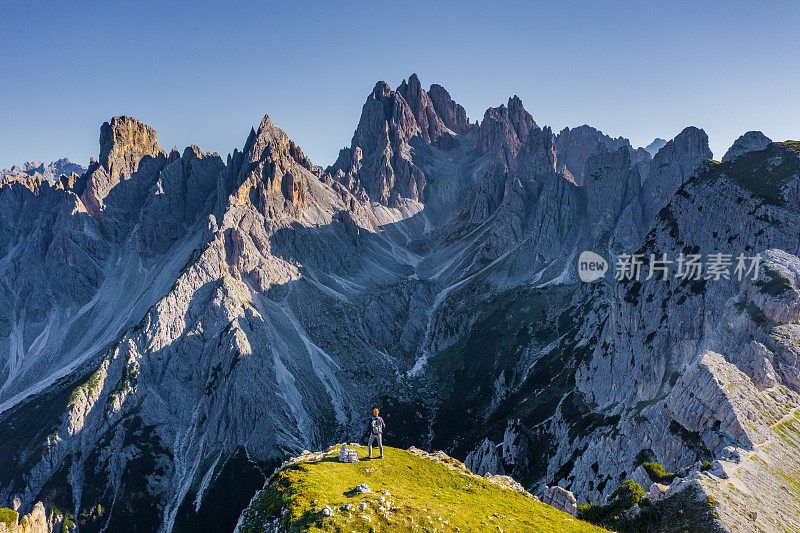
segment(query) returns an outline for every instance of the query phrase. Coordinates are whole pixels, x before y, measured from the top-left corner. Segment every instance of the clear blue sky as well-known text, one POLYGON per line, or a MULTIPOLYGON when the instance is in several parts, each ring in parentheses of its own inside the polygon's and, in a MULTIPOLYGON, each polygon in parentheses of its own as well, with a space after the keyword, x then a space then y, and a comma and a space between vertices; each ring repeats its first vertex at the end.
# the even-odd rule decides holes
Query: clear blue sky
POLYGON ((35 159, 49 161, 62 156, 84 163, 98 152, 99 124, 115 115, 130 114, 156 128, 163 147, 194 145, 224 155, 242 145, 251 126, 267 112, 317 164, 331 164, 341 146, 348 145, 364 99, 378 79, 395 86, 416 71, 425 87, 434 82, 444 85, 474 120, 482 117, 484 110, 518 93, 539 124, 555 129, 589 123, 612 135, 629 137, 635 146, 648 144, 656 135, 669 139, 690 123, 706 129, 716 158, 720 158, 732 141, 747 129, 760 129, 775 140, 800 137, 800 2, 603 2, 377 2, 210 2, 81 2, 0 0, 3 23, 0 40, 0 168, 35 159))

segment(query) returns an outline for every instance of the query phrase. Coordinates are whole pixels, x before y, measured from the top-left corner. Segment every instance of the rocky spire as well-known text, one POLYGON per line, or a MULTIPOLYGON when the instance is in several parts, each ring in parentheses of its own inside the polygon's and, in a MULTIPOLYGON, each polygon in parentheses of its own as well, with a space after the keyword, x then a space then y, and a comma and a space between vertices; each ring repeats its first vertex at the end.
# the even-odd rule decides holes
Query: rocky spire
POLYGON ((387 205, 395 205, 400 197, 422 200, 425 186, 425 176, 412 162, 410 142, 412 138, 417 137, 430 139, 430 132, 444 127, 426 94, 418 86, 418 82, 413 75, 410 83, 405 83, 399 87, 414 101, 421 118, 425 118, 425 129, 421 128, 412 108, 400 92, 392 91, 386 82, 378 82, 364 104, 360 120, 352 139, 351 146, 340 151, 338 159, 329 170, 336 178, 355 192, 362 191, 371 198, 387 205))
POLYGON ((478 145, 482 152, 493 150, 503 151, 508 164, 515 159, 521 146, 528 138, 530 131, 539 129, 532 116, 525 110, 521 100, 516 95, 508 100, 508 107, 502 104, 498 107, 487 109, 480 127, 478 145))
POLYGON ((521 146, 516 167, 521 170, 522 175, 535 176, 546 176, 554 174, 556 170, 556 155, 555 138, 550 127, 546 125, 542 130, 535 126, 529 129, 526 140, 521 146))
POLYGON ((457 134, 464 134, 471 130, 475 129, 475 125, 470 123, 464 108, 453 100, 447 90, 439 84, 432 84, 428 92, 428 95, 437 113, 443 122, 445 126, 457 134))
POLYGON ((734 159, 746 153, 753 151, 762 150, 773 141, 760 131, 749 131, 737 138, 722 158, 722 162, 726 162, 734 159))
POLYGON ((533 129, 539 129, 532 116, 526 111, 520 98, 516 95, 508 99, 508 117, 521 143, 526 143, 529 132, 533 129))
POLYGON ((119 116, 102 124, 100 132, 100 149, 99 162, 91 165, 79 194, 88 211, 96 217, 103 208, 103 201, 112 189, 123 179, 128 179, 139 171, 140 164, 146 158, 150 158, 156 167, 163 168, 167 158, 166 154, 159 146, 155 130, 135 118, 124 116, 119 116))
POLYGON ((643 185, 643 202, 645 221, 648 225, 663 206, 667 204, 681 185, 687 181, 702 162, 713 157, 709 148, 707 135, 703 130, 690 125, 661 148, 651 162, 649 176, 643 185))
POLYGON ((154 156, 162 152, 158 142, 155 130, 135 118, 124 116, 119 116, 112 119, 110 123, 106 122, 101 126, 100 137, 100 149, 99 162, 108 171, 113 174, 135 171, 140 160, 145 156, 154 156))
POLYGON ((411 109, 421 133, 423 139, 428 143, 433 142, 446 131, 446 127, 444 123, 437 113, 431 100, 426 92, 422 88, 417 74, 412 74, 407 81, 405 79, 397 89, 397 93, 403 97, 411 109))
POLYGON ((306 181, 310 174, 318 177, 321 173, 303 153, 301 149, 265 114, 257 131, 252 131, 244 147, 242 163, 238 170, 238 175, 234 180, 236 189, 230 201, 234 204, 255 200, 260 211, 265 212, 270 207, 279 207, 283 206, 298 207, 305 203, 308 186, 306 181))

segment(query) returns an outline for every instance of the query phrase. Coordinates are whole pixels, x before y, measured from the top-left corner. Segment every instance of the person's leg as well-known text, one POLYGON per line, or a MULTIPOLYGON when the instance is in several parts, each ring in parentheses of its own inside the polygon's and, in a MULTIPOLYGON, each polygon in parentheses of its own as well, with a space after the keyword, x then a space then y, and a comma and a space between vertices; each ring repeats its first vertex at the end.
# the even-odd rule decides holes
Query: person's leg
POLYGON ((375 436, 374 434, 370 433, 370 435, 368 441, 368 458, 372 458, 372 448, 373 440, 375 436))
POLYGON ((378 434, 377 437, 377 439, 380 451, 380 456, 382 459, 384 455, 384 451, 382 443, 382 434, 378 434))

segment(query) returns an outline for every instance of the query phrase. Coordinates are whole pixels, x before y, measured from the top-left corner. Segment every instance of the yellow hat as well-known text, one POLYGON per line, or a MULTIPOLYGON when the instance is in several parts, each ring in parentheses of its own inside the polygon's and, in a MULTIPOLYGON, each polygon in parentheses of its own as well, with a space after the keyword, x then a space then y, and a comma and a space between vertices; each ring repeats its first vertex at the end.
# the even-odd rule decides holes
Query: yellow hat
POLYGON ((373 413, 376 417, 379 413, 379 411, 376 407, 373 411, 373 413))

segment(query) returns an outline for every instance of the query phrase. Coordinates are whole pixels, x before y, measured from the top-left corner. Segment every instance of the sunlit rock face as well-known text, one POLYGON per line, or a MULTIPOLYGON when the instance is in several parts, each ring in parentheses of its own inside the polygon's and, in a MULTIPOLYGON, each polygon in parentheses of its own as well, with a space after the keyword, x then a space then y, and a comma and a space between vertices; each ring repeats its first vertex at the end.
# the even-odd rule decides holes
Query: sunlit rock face
MULTIPOLYGON (((749 453, 758 445, 769 450, 763 460, 791 476, 798 466, 789 444, 772 444, 799 402, 797 233, 800 166, 794 144, 774 143, 721 164, 711 162, 706 133, 690 126, 650 157, 587 125, 555 134, 537 123, 516 95, 472 122, 442 85, 425 90, 415 75, 393 89, 380 81, 368 96, 350 145, 330 168, 322 171, 267 116, 226 159, 193 146, 166 154, 153 129, 131 117, 116 117, 101 127, 99 156, 86 171, 51 180, 35 173, 4 180, 0 193, 0 506, 19 498, 26 514, 42 501, 52 528, 73 515, 82 531, 196 531, 200 525, 229 530, 273 467, 289 455, 360 437, 371 408, 380 407, 387 424, 386 443, 444 449, 477 472, 511 475, 535 493, 557 485, 573 493, 579 502, 602 502, 648 456, 718 500, 726 498, 721 473, 746 484, 767 516, 792 523, 798 519, 750 481, 761 472, 749 453), (711 253, 762 255, 762 277, 687 281, 648 276, 650 254, 711 253), (641 281, 605 278, 590 284, 580 283, 575 262, 583 250, 595 251, 614 266, 621 253, 644 256, 641 281), (698 460, 718 461, 711 474, 698 473, 698 460)), ((720 524, 735 524, 741 507, 733 496, 721 505, 720 524)))

